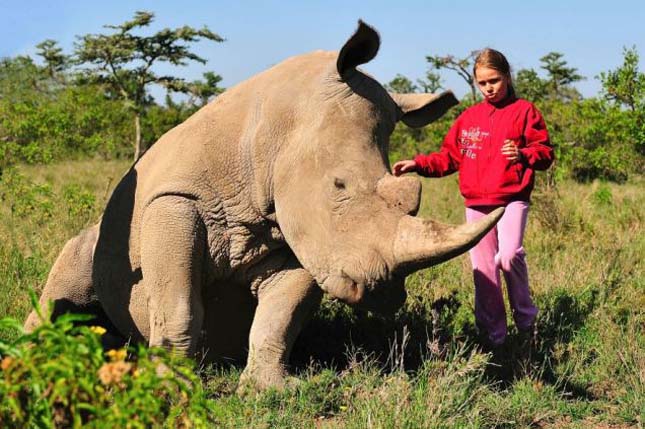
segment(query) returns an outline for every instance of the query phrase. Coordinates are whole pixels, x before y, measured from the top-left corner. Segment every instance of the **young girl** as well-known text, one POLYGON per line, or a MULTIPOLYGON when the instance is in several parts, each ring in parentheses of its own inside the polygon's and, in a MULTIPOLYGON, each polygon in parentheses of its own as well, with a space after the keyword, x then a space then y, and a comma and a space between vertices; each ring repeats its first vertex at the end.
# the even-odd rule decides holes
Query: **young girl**
POLYGON ((531 332, 538 312, 530 296, 527 266, 522 242, 527 220, 530 195, 534 185, 534 170, 546 170, 553 161, 553 153, 545 123, 539 111, 530 102, 516 97, 512 84, 509 63, 502 53, 492 49, 485 49, 476 57, 473 73, 484 100, 466 110, 458 117, 445 138, 440 151, 397 162, 393 166, 394 176, 413 171, 427 177, 440 177, 459 171, 460 190, 465 200, 467 222, 473 222, 500 206, 505 206, 505 213, 498 223, 470 252, 475 284, 475 316, 477 325, 492 346, 502 345, 507 334, 506 317, 501 287, 500 268, 506 281, 509 299, 515 324, 520 331, 531 332))

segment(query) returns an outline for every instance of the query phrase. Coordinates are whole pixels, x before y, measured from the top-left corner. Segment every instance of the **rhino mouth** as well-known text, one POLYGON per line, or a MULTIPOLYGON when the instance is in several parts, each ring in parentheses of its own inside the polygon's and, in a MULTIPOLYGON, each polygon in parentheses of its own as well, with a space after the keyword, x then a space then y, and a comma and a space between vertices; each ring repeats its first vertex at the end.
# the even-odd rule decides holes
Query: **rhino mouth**
POLYGON ((363 296, 363 299, 355 304, 356 307, 381 314, 388 315, 393 314, 402 307, 407 297, 407 293, 405 289, 405 278, 396 276, 386 281, 380 282, 372 287, 368 288, 363 296))
POLYGON ((404 287, 405 277, 398 276, 394 276, 386 280, 367 283, 355 281, 343 273, 339 275, 330 276, 321 284, 321 288, 335 298, 354 307, 382 314, 393 314, 404 304, 407 294, 404 287))

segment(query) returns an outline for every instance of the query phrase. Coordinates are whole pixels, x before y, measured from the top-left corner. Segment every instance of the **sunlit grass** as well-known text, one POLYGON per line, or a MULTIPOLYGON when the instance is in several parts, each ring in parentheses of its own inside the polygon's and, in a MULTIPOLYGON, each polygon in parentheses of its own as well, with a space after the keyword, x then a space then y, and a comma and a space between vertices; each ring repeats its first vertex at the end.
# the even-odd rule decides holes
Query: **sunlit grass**
MULTIPOLYGON (((240 369, 236 367, 203 368, 203 380, 216 404, 212 412, 222 427, 481 427, 637 427, 643 424, 645 367, 645 281, 642 268, 645 251, 643 179, 637 178, 625 184, 563 182, 554 190, 536 188, 525 241, 533 294, 539 309, 540 336, 531 352, 512 326, 502 354, 486 355, 478 348, 473 316, 473 289, 469 262, 466 255, 408 277, 406 306, 393 318, 378 317, 326 300, 293 349, 293 366, 304 384, 297 390, 240 399, 234 393, 240 369)), ((0 317, 11 316, 23 321, 29 309, 28 288, 39 291, 56 256, 67 240, 99 219, 110 192, 129 165, 128 161, 73 161, 47 166, 21 167, 15 172, 5 171, 0 186, 0 317)), ((448 223, 463 223, 464 211, 455 176, 425 180, 421 214, 448 223)), ((9 339, 12 333, 0 330, 0 338, 9 339)))

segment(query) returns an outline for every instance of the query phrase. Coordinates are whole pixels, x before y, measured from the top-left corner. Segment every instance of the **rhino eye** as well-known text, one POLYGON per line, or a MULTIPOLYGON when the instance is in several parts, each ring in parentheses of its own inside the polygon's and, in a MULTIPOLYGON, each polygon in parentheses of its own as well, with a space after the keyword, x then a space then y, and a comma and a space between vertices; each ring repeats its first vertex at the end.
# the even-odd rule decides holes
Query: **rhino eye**
POLYGON ((345 182, 344 180, 339 178, 335 178, 334 181, 334 186, 338 189, 345 189, 345 182))

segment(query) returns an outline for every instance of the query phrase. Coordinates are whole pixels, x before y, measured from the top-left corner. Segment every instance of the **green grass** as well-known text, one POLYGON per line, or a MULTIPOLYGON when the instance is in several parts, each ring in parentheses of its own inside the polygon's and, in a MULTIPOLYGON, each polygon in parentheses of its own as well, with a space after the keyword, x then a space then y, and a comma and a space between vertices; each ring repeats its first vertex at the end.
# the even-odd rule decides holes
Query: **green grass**
MULTIPOLYGON (((641 177, 624 184, 563 182, 554 190, 536 188, 525 241, 533 293, 539 309, 540 335, 534 348, 528 353, 524 341, 512 327, 504 350, 492 356, 477 349, 473 315, 473 290, 469 262, 466 255, 408 277, 407 286, 409 297, 404 308, 393 318, 384 318, 326 301, 294 346, 292 366, 303 382, 298 389, 240 398, 234 394, 240 367, 208 367, 200 370, 206 391, 213 401, 210 416, 222 427, 437 428, 469 427, 604 428, 642 427, 645 417, 645 335, 645 279, 643 275, 645 194, 641 177)), ((65 242, 82 228, 97 222, 110 191, 128 167, 128 162, 78 161, 45 166, 22 166, 13 172, 6 170, 0 183, 0 317, 10 316, 23 321, 30 307, 28 289, 41 290, 50 267, 65 242)), ((425 181, 421 215, 456 224, 463 221, 464 212, 455 177, 425 181)), ((11 341, 17 337, 13 331, 0 329, 0 340, 11 341)))

